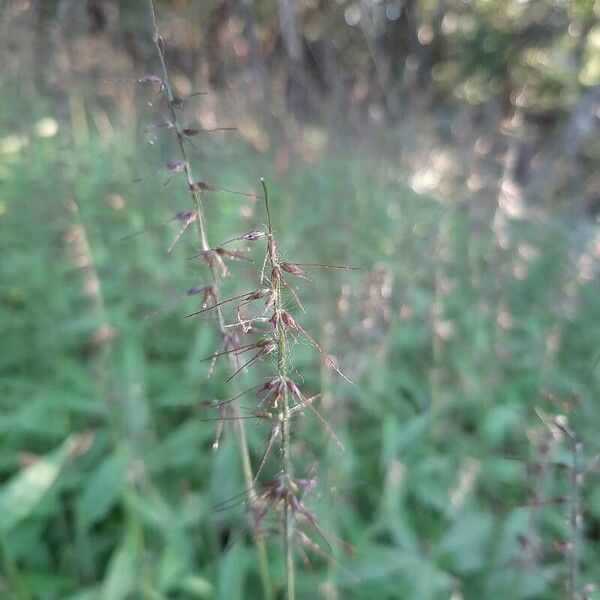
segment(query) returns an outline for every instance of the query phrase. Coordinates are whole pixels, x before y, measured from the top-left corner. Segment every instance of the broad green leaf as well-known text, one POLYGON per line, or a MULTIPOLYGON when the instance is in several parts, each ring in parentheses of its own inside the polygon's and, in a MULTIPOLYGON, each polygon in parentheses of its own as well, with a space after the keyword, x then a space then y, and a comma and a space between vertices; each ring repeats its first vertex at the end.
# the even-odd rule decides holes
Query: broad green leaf
POLYGON ((136 585, 138 573, 137 564, 137 556, 133 537, 130 533, 115 551, 110 559, 100 594, 99 600, 126 600, 133 591, 136 585))
POLYGON ((89 476, 79 500, 79 510, 83 525, 88 526, 102 519, 109 511, 117 500, 120 494, 124 473, 127 466, 127 458, 125 452, 117 448, 113 453, 104 460, 89 476))
POLYGON ((248 565, 248 551, 243 545, 238 543, 233 546, 229 551, 222 556, 219 562, 218 591, 218 598, 227 598, 231 600, 242 600, 247 596, 244 592, 244 582, 248 565))
POLYGON ((206 579, 200 576, 189 576, 184 578, 179 588, 183 592, 189 595, 191 598, 206 599, 214 597, 214 589, 210 582, 206 579))
POLYGON ((33 513, 44 498, 71 457, 85 449, 89 444, 89 436, 72 435, 56 450, 43 457, 39 458, 36 462, 22 470, 0 489, 0 532, 7 532, 33 513))

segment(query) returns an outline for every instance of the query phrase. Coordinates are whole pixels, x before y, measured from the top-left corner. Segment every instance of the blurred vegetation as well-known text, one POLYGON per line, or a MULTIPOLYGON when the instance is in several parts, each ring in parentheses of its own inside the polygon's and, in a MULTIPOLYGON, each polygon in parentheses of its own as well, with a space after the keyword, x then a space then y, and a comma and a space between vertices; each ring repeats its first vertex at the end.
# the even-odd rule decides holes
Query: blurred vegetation
MULTIPOLYGON (((534 469, 548 445, 556 462, 571 464, 568 442, 540 420, 540 414, 567 414, 589 465, 599 450, 600 326, 597 135, 599 56, 598 2, 257 2, 159 2, 179 93, 211 92, 185 106, 191 123, 239 126, 241 136, 220 133, 198 143, 197 161, 203 178, 220 187, 251 192, 262 175, 271 185, 281 246, 292 261, 360 264, 360 273, 328 272, 300 284, 309 327, 358 387, 339 382, 304 345, 294 350, 295 366, 309 390, 323 391, 323 411, 346 445, 345 453, 335 449, 317 423, 301 423, 295 453, 308 469, 315 465, 320 483, 309 502, 324 530, 350 546, 333 544, 334 562, 313 555, 299 574, 299 598, 565 598, 568 506, 532 501, 562 498, 573 492, 563 468, 534 469)), ((132 80, 154 71, 144 2, 8 2, 1 9, 0 224, 0 597, 12 599, 260 598, 259 576, 241 505, 218 511, 214 507, 244 491, 231 431, 217 453, 211 451, 214 429, 201 402, 229 395, 221 364, 213 375, 202 361, 219 343, 209 319, 182 319, 198 302, 184 291, 199 283, 203 268, 187 259, 195 248, 187 235, 169 256, 164 252, 178 229, 174 222, 123 242, 125 235, 168 219, 188 205, 177 181, 164 186, 170 139, 154 135, 162 114, 155 99, 132 80)), ((600 489, 592 472, 584 489, 580 584, 600 583, 600 489)), ((264 222, 259 204, 216 192, 207 207, 214 242, 264 222)), ((253 457, 260 457, 265 425, 248 421, 253 457)), ((274 573, 281 572, 279 539, 268 545, 274 573)))

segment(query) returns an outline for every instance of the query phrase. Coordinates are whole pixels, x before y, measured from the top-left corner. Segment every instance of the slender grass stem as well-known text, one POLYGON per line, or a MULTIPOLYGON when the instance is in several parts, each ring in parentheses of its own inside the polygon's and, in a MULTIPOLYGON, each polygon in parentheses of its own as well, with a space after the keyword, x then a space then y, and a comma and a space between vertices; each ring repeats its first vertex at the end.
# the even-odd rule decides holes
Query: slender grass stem
POLYGON ((579 582, 581 530, 581 492, 583 478, 581 470, 580 461, 581 444, 574 435, 570 437, 572 460, 572 464, 570 469, 571 489, 570 511, 569 520, 571 535, 571 547, 568 556, 568 564, 569 600, 576 600, 580 597, 579 592, 579 582))
MULTIPOLYGON (((279 408, 279 419, 281 423, 281 439, 282 475, 289 488, 293 488, 290 446, 290 401, 288 389, 285 384, 283 387, 282 402, 279 408)), ((264 195, 268 224, 268 255, 272 270, 271 283, 275 299, 274 306, 275 316, 280 317, 283 312, 282 300, 281 296, 282 288, 281 278, 274 275, 279 269, 279 262, 275 246, 268 190, 265 181, 261 179, 264 195)), ((293 549, 294 526, 290 503, 285 501, 284 506, 283 527, 286 585, 286 600, 294 600, 295 596, 293 549)), ((281 381, 287 382, 287 356, 288 350, 285 329, 281 322, 281 318, 277 318, 275 322, 278 323, 276 339, 277 343, 277 372, 281 381)))
MULTIPOLYGON (((196 223, 199 243, 202 251, 210 251, 203 208, 202 192, 194 184, 194 178, 177 111, 164 54, 164 45, 158 28, 153 0, 148 0, 154 32, 152 37, 161 63, 164 92, 169 108, 176 134, 189 190, 197 214, 196 223)), ((242 464, 243 474, 246 487, 250 490, 249 500, 252 505, 256 498, 253 483, 254 481, 244 422, 237 418, 234 422, 242 464)), ((259 570, 265 599, 270 600, 272 595, 268 562, 265 541, 260 531, 256 527, 253 535, 259 563, 259 570)), ((220 278, 212 263, 210 269, 212 283, 215 293, 214 301, 218 318, 219 327, 222 334, 226 334, 225 321, 221 308, 220 287, 220 278)), ((232 352, 229 356, 233 373, 239 369, 238 359, 232 352)), ((232 401, 231 410, 234 417, 239 416, 239 407, 237 401, 232 401)))

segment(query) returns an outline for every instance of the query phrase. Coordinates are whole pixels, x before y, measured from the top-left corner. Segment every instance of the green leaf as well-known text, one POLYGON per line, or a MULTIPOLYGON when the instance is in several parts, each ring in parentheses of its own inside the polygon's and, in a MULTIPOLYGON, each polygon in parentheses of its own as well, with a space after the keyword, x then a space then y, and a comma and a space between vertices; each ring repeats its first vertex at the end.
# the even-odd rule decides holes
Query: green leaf
POLYGON ((486 552, 493 526, 493 519, 489 514, 481 513, 467 513, 459 516, 453 525, 440 542, 438 552, 445 556, 454 569, 464 573, 476 571, 482 567, 486 558, 486 552))
POLYGON ((0 532, 5 533, 31 515, 41 503, 63 469, 73 455, 83 450, 79 443, 85 442, 84 437, 73 435, 66 439, 58 449, 39 459, 34 463, 22 470, 0 489, 0 532))
POLYGON ((245 548, 241 544, 237 544, 223 556, 219 562, 218 588, 219 592, 218 597, 234 600, 240 600, 245 597, 244 588, 244 581, 247 573, 248 563, 248 556, 245 548))
POLYGON ((79 512, 84 526, 89 526, 105 517, 117 500, 119 496, 124 473, 127 466, 127 457, 123 451, 118 449, 109 456, 90 474, 85 487, 79 500, 79 512))
POLYGON ((187 594, 192 598, 200 598, 198 599, 212 598, 214 594, 214 591, 212 586, 208 580, 199 576, 188 576, 181 582, 180 589, 183 592, 187 594))
POLYGON ((137 557, 133 537, 129 535, 111 557, 101 590, 99 600, 125 600, 134 589, 137 578, 137 557))
POLYGON ((128 505, 130 509, 142 523, 158 531, 163 535, 165 540, 171 547, 183 565, 191 565, 193 554, 191 545, 181 524, 179 516, 157 490, 148 485, 143 494, 128 490, 127 499, 128 505))
POLYGON ((24 588, 35 597, 53 596, 51 597, 63 597, 64 593, 72 588, 72 582, 70 578, 60 576, 50 572, 32 572, 28 571, 21 574, 21 578, 24 588))
POLYGON ((64 600, 98 600, 100 591, 98 586, 94 586, 93 588, 85 589, 87 590, 82 590, 68 597, 64 598, 64 600))

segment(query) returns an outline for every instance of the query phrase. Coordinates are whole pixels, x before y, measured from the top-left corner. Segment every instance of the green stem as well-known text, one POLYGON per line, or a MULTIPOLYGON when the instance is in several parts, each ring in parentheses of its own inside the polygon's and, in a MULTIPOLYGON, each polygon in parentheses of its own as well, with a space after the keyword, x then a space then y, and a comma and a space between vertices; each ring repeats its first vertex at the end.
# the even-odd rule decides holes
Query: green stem
MULTIPOLYGON (((284 385, 282 403, 279 409, 279 419, 281 423, 281 439, 282 475, 289 489, 293 491, 293 481, 290 446, 290 402, 288 388, 284 385)), ((281 294, 282 288, 280 276, 271 276, 271 285, 275 296, 274 309, 277 319, 277 370, 279 378, 287 383, 287 342, 285 329, 282 325, 281 316, 283 311, 281 294)), ((293 551, 294 522, 289 502, 284 501, 283 528, 286 584, 286 600, 294 600, 295 596, 293 551)), ((268 244, 268 254, 273 274, 279 270, 279 264, 273 236, 273 231, 268 190, 265 181, 261 179, 264 195, 268 224, 269 239, 268 244)))
MULTIPOLYGON (((173 101, 174 97, 160 40, 153 0, 148 0, 154 31, 153 38, 160 60, 163 76, 164 91, 168 104, 176 134, 190 194, 193 200, 197 215, 196 222, 201 251, 210 251, 206 229, 201 191, 194 186, 195 181, 177 112, 173 101)), ((249 500, 252 504, 256 498, 249 451, 244 423, 241 419, 235 419, 239 414, 239 405, 235 400, 231 405, 242 464, 245 485, 249 491, 249 500)), ((272 594, 267 554, 264 538, 259 530, 255 529, 253 533, 254 543, 258 555, 260 576, 265 600, 271 600, 272 594)), ((226 334, 225 321, 220 305, 219 276, 211 260, 210 267, 212 283, 215 294, 214 301, 218 318, 219 328, 222 334, 226 334)), ((238 359, 234 354, 229 354, 232 372, 236 372, 239 368, 238 359)), ((238 395, 235 388, 234 395, 238 395)))
POLYGON ((580 526, 581 496, 582 476, 579 461, 579 455, 581 450, 581 446, 577 439, 571 436, 572 465, 570 470, 572 494, 570 502, 570 511, 569 520, 571 532, 571 547, 568 557, 569 587, 569 600, 577 600, 579 597, 579 563, 580 541, 580 526))
MULTIPOLYGON (((284 517, 283 521, 284 537, 284 546, 286 581, 286 600, 294 600, 295 595, 294 582, 293 541, 294 527, 290 504, 286 501, 284 505, 284 517)), ((289 488, 293 490, 291 457, 290 452, 290 409, 288 388, 284 385, 283 400, 279 416, 282 425, 281 432, 281 447, 283 476, 289 488)), ((287 381, 287 342, 284 328, 280 321, 278 327, 277 345, 278 349, 277 365, 278 375, 283 381, 287 381)), ((282 310, 281 295, 281 282, 277 280, 275 309, 280 315, 282 310)))

